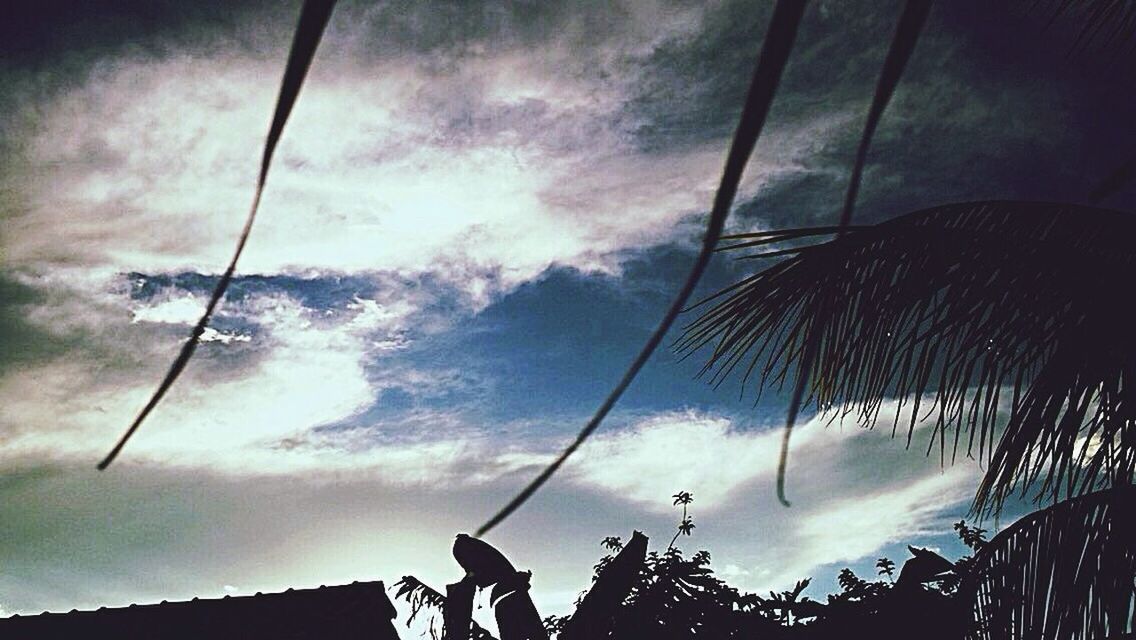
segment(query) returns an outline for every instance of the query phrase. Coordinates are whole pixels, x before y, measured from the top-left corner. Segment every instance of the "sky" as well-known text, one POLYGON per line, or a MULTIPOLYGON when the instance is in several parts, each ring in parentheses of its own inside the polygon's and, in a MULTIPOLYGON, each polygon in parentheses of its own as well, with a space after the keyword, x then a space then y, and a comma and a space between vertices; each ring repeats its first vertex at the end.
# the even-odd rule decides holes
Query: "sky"
MULTIPOLYGON (((482 524, 571 440, 647 338, 691 265, 771 9, 770 2, 340 2, 279 146, 257 224, 228 294, 184 375, 108 472, 94 470, 168 369, 228 259, 248 206, 299 2, 37 2, 0 26, 0 532, 0 612, 10 614, 237 594, 414 575, 439 588, 462 577, 449 552, 454 535, 482 524)), ((950 525, 965 516, 982 471, 976 461, 927 458, 923 426, 909 449, 889 435, 894 406, 883 407, 880 430, 810 421, 795 432, 788 474, 789 509, 778 505, 773 488, 787 393, 744 390, 735 378, 715 389, 697 377, 705 352, 686 359, 661 348, 602 427, 544 490, 486 538, 533 575, 533 596, 542 614, 565 613, 588 582, 604 536, 642 531, 663 549, 680 518, 671 494, 689 490, 696 530, 680 547, 710 550, 717 573, 742 590, 782 589, 811 576, 816 597, 835 589, 840 566, 868 575, 880 555, 903 561, 908 543, 959 554, 950 525)), ((938 204, 983 199, 1082 201, 1130 148, 1134 93, 1105 65, 1074 52, 1059 25, 969 1, 937 4, 872 147, 855 219, 866 224, 938 204)), ((833 224, 899 2, 811 2, 763 136, 746 171, 727 231, 833 224)), ((757 268, 721 255, 695 295, 708 295, 757 268)), ((1026 507, 1017 504, 988 529, 1003 526, 1026 507)), ((1130 208, 1133 194, 1119 194, 1109 205, 1130 208)))

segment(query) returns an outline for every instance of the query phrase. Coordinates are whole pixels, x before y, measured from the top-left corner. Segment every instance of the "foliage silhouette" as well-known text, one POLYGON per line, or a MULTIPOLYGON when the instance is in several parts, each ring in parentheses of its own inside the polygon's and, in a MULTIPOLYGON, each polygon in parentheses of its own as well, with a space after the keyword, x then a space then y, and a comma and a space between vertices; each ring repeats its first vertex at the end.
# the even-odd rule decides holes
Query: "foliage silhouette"
POLYGON ((680 535, 690 536, 695 526, 688 514, 688 506, 694 501, 691 492, 681 491, 673 496, 674 501, 672 505, 677 506, 682 505, 682 516, 674 536, 668 545, 668 549, 674 546, 675 543, 680 535))
MULTIPOLYGON (((906 0, 897 28, 884 62, 873 99, 859 143, 837 230, 838 237, 850 225, 868 150, 874 133, 915 46, 932 4, 930 0, 906 0)), ((801 358, 802 365, 791 397, 781 443, 777 473, 776 490, 779 501, 785 506, 791 506, 784 491, 790 439, 804 401, 806 388, 810 379, 821 337, 817 332, 809 332, 806 338, 805 349, 801 358)))
MULTIPOLYGON (((888 580, 865 580, 846 567, 838 573, 839 591, 817 601, 804 594, 812 580, 800 579, 793 588, 763 596, 741 591, 713 574, 708 551, 687 556, 675 546, 647 552, 647 538, 636 531, 626 547, 613 535, 600 543, 609 552, 595 565, 592 588, 578 599, 572 615, 546 617, 543 628, 559 640, 579 638, 762 638, 770 640, 823 640, 865 637, 884 639, 979 640, 1039 638, 1120 638, 1132 631, 1132 611, 1136 604, 1136 524, 1126 517, 1136 506, 1136 487, 1121 487, 1063 502, 1021 519, 987 542, 984 529, 959 521, 953 525, 957 536, 973 553, 952 562, 934 552, 909 546, 912 557, 902 564, 897 580, 890 580, 897 563, 881 557, 875 565, 888 580)), ((447 598, 410 576, 397 583, 396 596, 412 604, 411 620, 423 609, 445 610, 447 598)), ((471 638, 488 640, 493 637, 474 623, 471 638)), ((439 638, 432 620, 429 633, 439 638)))
POLYGON ((885 557, 878 559, 876 564, 877 570, 877 574, 887 576, 890 582, 894 582, 894 575, 895 565, 893 561, 885 557))
MULTIPOLYGON (((601 565, 597 565, 591 589, 578 601, 576 611, 562 624, 558 625, 558 640, 585 640, 606 637, 612 630, 622 604, 630 594, 645 566, 648 539, 636 530, 628 544, 614 550, 607 543, 611 538, 605 539, 604 545, 616 552, 615 556, 606 556, 601 565)), ((546 630, 550 625, 550 619, 545 620, 546 630)))
POLYGON ((959 591, 972 603, 975 623, 970 637, 983 640, 1007 638, 1070 639, 1109 638, 1132 632, 1136 598, 1136 525, 1131 515, 1136 504, 1136 486, 1121 486, 1068 500, 1023 518, 987 542, 974 545, 975 553, 959 591))
MULTIPOLYGON (((406 625, 410 626, 423 609, 428 608, 440 611, 445 607, 446 597, 413 576, 404 576, 392 586, 397 588, 395 598, 404 600, 411 606, 411 612, 406 625)), ((497 640, 494 636, 473 620, 470 640, 497 640)), ((441 633, 437 626, 435 617, 431 615, 427 630, 433 640, 440 640, 441 633)))
MULTIPOLYGON (((700 551, 687 558, 680 549, 672 546, 661 552, 649 552, 644 559, 639 577, 616 612, 610 632, 589 636, 593 638, 764 638, 772 640, 823 640, 852 637, 962 639, 971 609, 957 588, 960 567, 927 550, 911 548, 914 557, 903 565, 900 579, 896 583, 864 580, 848 569, 841 570, 838 580, 841 591, 819 602, 803 594, 810 584, 809 578, 798 581, 793 588, 764 596, 740 591, 714 575, 707 551, 700 551)), ((576 636, 564 634, 571 616, 551 616, 544 621, 550 633, 557 633, 559 640, 576 636)), ((609 553, 595 565, 597 579, 614 561, 609 553)), ((613 538, 609 536, 602 545, 609 549, 613 538)), ((885 557, 880 563, 895 565, 885 557)))

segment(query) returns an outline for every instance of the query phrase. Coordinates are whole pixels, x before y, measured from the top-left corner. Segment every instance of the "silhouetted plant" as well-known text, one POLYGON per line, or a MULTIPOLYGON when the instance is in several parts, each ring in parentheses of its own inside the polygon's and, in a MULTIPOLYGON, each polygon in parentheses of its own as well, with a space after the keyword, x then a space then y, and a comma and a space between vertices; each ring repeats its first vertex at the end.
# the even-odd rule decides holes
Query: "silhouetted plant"
POLYGON ((961 520, 953 525, 954 530, 956 531, 961 541, 973 551, 978 552, 986 543, 986 530, 981 528, 967 526, 965 520, 961 520))
POLYGON ((667 548, 673 547, 679 536, 682 535, 690 536, 695 526, 688 514, 688 507, 693 501, 692 494, 688 492, 682 491, 673 496, 674 501, 673 506, 682 505, 682 516, 676 532, 667 548))
POLYGON ((807 598, 801 599, 801 594, 810 585, 811 579, 802 579, 795 584, 794 588, 780 593, 770 591, 770 598, 763 602, 758 601, 763 609, 777 612, 775 620, 786 626, 792 626, 797 618, 809 617, 807 613, 803 616, 798 612, 794 618, 794 613, 799 603, 807 604, 811 601, 807 598))
POLYGON ((958 592, 972 605, 975 624, 970 636, 976 639, 1028 638, 1082 640, 1119 637, 1133 632, 1136 609, 1136 518, 1136 486, 1122 486, 1070 499, 1024 517, 988 541, 977 545, 958 592))
POLYGON ((884 558, 879 558, 876 563, 877 570, 877 575, 885 575, 888 577, 889 581, 894 583, 893 575, 895 567, 895 563, 886 557, 884 558))
MULTIPOLYGON (((708 551, 698 551, 688 558, 676 547, 672 544, 661 553, 657 551, 648 551, 635 583, 614 616, 610 638, 652 637, 665 640, 671 638, 731 638, 754 626, 754 619, 771 629, 779 626, 773 616, 756 608, 761 599, 753 597, 746 599, 735 589, 713 575, 708 551)), ((694 529, 686 508, 694 500, 689 492, 680 492, 674 496, 674 505, 685 508, 678 535, 685 531, 689 536, 694 529)), ((552 633, 558 633, 564 629, 569 616, 545 618, 545 627, 552 633)), ((615 557, 608 553, 595 565, 594 582, 615 557)), ((607 537, 602 543, 605 548, 615 552, 610 543, 614 537, 607 537)), ((585 598, 582 594, 577 605, 585 598)))
MULTIPOLYGON (((904 563, 899 580, 891 581, 896 565, 890 559, 881 558, 875 563, 881 575, 888 575, 889 581, 867 581, 846 567, 837 575, 841 590, 818 602, 803 594, 811 583, 809 579, 798 580, 793 588, 778 592, 770 591, 767 597, 742 592, 714 575, 708 552, 700 551, 687 558, 679 548, 670 547, 662 552, 648 552, 638 579, 617 611, 610 633, 594 637, 611 638, 687 638, 692 637, 824 640, 831 638, 867 637, 884 638, 961 638, 973 609, 969 600, 973 591, 963 592, 956 588, 959 578, 965 578, 970 565, 961 561, 952 563, 927 550, 910 547, 913 557, 904 563)), ((955 532, 968 546, 982 548, 982 531, 957 522, 955 532)), ((570 616, 550 616, 544 620, 545 628, 554 635, 563 631, 570 616)), ((597 563, 593 580, 614 560, 609 553, 597 563)), ((600 544, 611 552, 611 536, 600 544)))
MULTIPOLYGON (((704 369, 716 384, 739 368, 745 385, 755 378, 758 389, 805 373, 804 348, 806 335, 822 335, 808 389, 811 402, 834 419, 851 414, 866 427, 874 425, 886 400, 896 399, 893 433, 903 424, 909 443, 918 421, 929 414, 935 422, 928 448, 937 446, 942 460, 959 452, 985 459, 990 464, 975 499, 976 510, 995 514, 1013 491, 1035 489, 1037 499, 1083 494, 1104 486, 1132 484, 1136 462, 1136 425, 1129 411, 1131 388, 1124 385, 1136 356, 1136 340, 1129 329, 1127 300, 1120 296, 1136 269, 1136 253, 1128 239, 1136 236, 1136 215, 1078 205, 992 201, 939 206, 870 226, 853 227, 836 240, 786 249, 789 257, 709 299, 715 303, 689 327, 678 347, 688 352, 709 344, 715 347, 704 369), (997 421, 1005 401, 1005 426, 997 421)), ((832 233, 831 227, 746 234, 728 249, 752 248, 832 233)))

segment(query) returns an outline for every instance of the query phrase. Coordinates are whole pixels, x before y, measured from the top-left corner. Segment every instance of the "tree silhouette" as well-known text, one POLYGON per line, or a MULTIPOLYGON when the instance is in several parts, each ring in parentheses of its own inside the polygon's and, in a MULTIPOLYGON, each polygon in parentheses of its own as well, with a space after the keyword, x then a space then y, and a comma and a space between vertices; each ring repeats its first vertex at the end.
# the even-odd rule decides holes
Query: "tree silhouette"
MULTIPOLYGON (((753 257, 783 260, 708 298, 705 309, 676 345, 681 352, 713 347, 703 372, 717 385, 734 372, 759 389, 793 382, 778 477, 778 494, 783 502, 788 439, 800 409, 807 403, 832 419, 853 415, 864 426, 874 426, 887 399, 900 404, 891 427, 894 436, 903 419, 908 445, 920 419, 935 417, 928 452, 938 447, 941 463, 961 452, 985 460, 988 467, 973 504, 977 514, 998 514, 1014 492, 1033 492, 1035 500, 1088 497, 1103 488, 1115 510, 1133 506, 1130 494, 1136 468, 1136 399, 1132 382, 1136 348, 1131 333, 1131 308, 1123 293, 1135 272, 1136 254, 1129 245, 1136 219, 1127 213, 1071 204, 997 201, 952 204, 916 212, 877 225, 851 227, 851 209, 870 132, 865 132, 838 227, 782 230, 726 237, 739 242, 723 249, 760 249, 753 257), (799 243, 832 234, 828 242, 799 243)), ((1090 546, 1059 555, 1060 538, 1045 533, 1074 506, 1054 507, 1023 520, 1017 535, 998 556, 983 540, 981 529, 957 528, 975 554, 964 567, 990 577, 977 612, 985 637, 1103 637, 1131 632, 1134 594, 1131 547, 1094 543, 1112 527, 1078 512, 1072 521, 1090 546), (1040 573, 1023 584, 1007 578, 1027 566, 1040 573), (1120 567, 1125 579, 1089 567, 1120 567)), ((1033 8, 1081 27, 1073 48, 1126 47, 1132 42, 1136 17, 1132 3, 1108 1, 1038 3, 1033 8)), ((1136 175, 1136 160, 1130 160, 1102 181, 1089 197, 1094 203, 1119 189, 1136 175)), ((868 588, 843 574, 850 592, 868 588)), ((961 589, 956 574, 947 584, 961 589)))
MULTIPOLYGON (((761 387, 808 375, 810 401, 835 418, 850 415, 867 427, 875 424, 886 399, 900 403, 891 427, 906 430, 909 443, 920 418, 935 418, 929 447, 937 447, 943 460, 959 453, 984 459, 989 466, 976 498, 976 509, 994 514, 1014 491, 1036 487, 1037 498, 1079 495, 1106 486, 1131 484, 1136 463, 1136 437, 1131 380, 1136 364, 1136 340, 1129 329, 1130 309, 1121 292, 1136 270, 1136 253, 1127 241, 1136 231, 1136 216, 1080 205, 991 201, 938 206, 871 226, 850 228, 840 239, 769 252, 789 257, 722 292, 690 327, 678 347, 688 351, 714 346, 704 370, 716 384, 739 369, 743 383, 761 387), (813 367, 804 362, 806 335, 821 336, 813 367), (998 423, 1002 403, 1008 404, 1005 427, 998 423)), ((747 234, 729 249, 765 247, 831 232, 823 228, 747 234)))
POLYGON ((1007 638, 1071 639, 1114 638, 1133 631, 1136 599, 1136 521, 1131 517, 1136 504, 1136 486, 1121 486, 1064 501, 1023 518, 987 542, 980 542, 958 590, 973 609, 971 637, 984 640, 1007 638))
POLYGON ((681 491, 673 496, 674 501, 673 506, 682 506, 682 516, 674 536, 668 545, 668 549, 674 546, 675 543, 680 535, 690 536, 695 526, 688 514, 688 506, 694 501, 691 493, 685 491, 681 491))

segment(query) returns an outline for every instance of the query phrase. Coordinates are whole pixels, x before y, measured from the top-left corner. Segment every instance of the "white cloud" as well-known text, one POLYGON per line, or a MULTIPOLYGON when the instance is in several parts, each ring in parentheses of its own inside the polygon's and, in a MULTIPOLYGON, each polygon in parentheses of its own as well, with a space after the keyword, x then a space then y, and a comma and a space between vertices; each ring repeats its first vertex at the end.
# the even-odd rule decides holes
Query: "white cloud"
MULTIPOLYGON (((708 208, 725 153, 726 140, 679 153, 640 154, 619 120, 632 78, 549 77, 548 60, 529 54, 499 53, 463 59, 448 71, 427 70, 403 60, 384 61, 381 72, 342 60, 316 66, 284 134, 254 235, 240 266, 243 273, 392 271, 404 274, 433 273, 462 288, 476 307, 556 264, 601 272, 616 269, 618 252, 674 240, 682 229, 675 225, 708 208)), ((86 83, 41 106, 43 116, 9 178, 26 204, 5 231, 6 259, 13 264, 79 264, 142 272, 185 270, 217 273, 227 261, 252 191, 265 125, 276 91, 279 62, 221 53, 209 59, 173 56, 160 60, 136 60, 92 74, 86 83)), ((756 156, 742 191, 750 194, 777 172, 800 170, 800 158, 837 129, 832 119, 771 131, 768 146, 777 153, 756 156)), ((181 317, 190 304, 184 300, 163 311, 181 317)))
POLYGON ((190 325, 195 324, 205 310, 205 301, 191 294, 187 294, 165 299, 154 304, 139 305, 132 310, 132 322, 153 322, 171 324, 183 324, 190 325))
POLYGON ((791 529, 791 545, 781 546, 776 558, 766 558, 750 583, 761 587, 782 588, 805 576, 811 575, 819 565, 855 561, 871 557, 889 543, 913 540, 917 536, 935 535, 949 531, 947 510, 958 507, 974 494, 978 478, 974 469, 966 466, 953 467, 941 472, 933 464, 927 463, 928 470, 921 474, 906 474, 905 482, 878 488, 867 485, 833 488, 838 497, 822 503, 809 505, 791 529))
POLYGON ((780 440, 779 432, 768 431, 743 431, 734 427, 729 419, 687 411, 662 414, 646 419, 625 429, 596 437, 585 446, 569 466, 569 471, 577 482, 605 490, 648 508, 665 512, 671 509, 671 495, 680 490, 693 492, 700 509, 711 509, 719 506, 742 485, 775 469, 780 440))
MULTIPOLYGON (((732 550, 723 563, 736 568, 727 575, 742 587, 758 591, 786 588, 824 564, 855 561, 872 555, 889 543, 950 530, 944 514, 959 507, 974 493, 980 476, 978 466, 967 460, 943 469, 917 451, 905 451, 901 441, 888 437, 897 404, 885 403, 875 429, 830 425, 816 418, 794 431, 787 480, 792 507, 781 507, 772 494, 782 433, 779 428, 743 429, 728 418, 688 411, 667 413, 647 418, 623 430, 597 437, 580 449, 579 459, 566 465, 565 473, 574 483, 632 503, 642 510, 677 517, 669 496, 680 490, 692 491, 694 520, 704 525, 686 546, 723 545, 732 550), (740 544, 735 535, 752 540, 753 544, 740 544)), ((919 435, 928 434, 933 424, 918 425, 919 435)))
MULTIPOLYGON (((312 427, 349 416, 372 403, 375 397, 363 371, 368 335, 396 325, 400 318, 362 310, 337 326, 315 325, 312 311, 284 296, 262 296, 229 308, 255 318, 267 348, 234 376, 198 370, 187 376, 131 444, 130 457, 163 463, 246 468, 259 463, 255 451, 266 451, 282 439, 306 433, 312 427)), ((118 370, 110 381, 86 361, 75 358, 27 368, 18 375, 0 379, 0 394, 7 406, 4 423, 7 441, 0 455, 10 459, 90 459, 110 443, 152 391, 153 374, 126 376, 118 370)), ((153 338, 141 332, 145 323, 126 324, 135 335, 121 349, 162 353, 151 342, 153 338)), ((143 307, 134 317, 159 318, 168 322, 184 322, 190 317, 167 313, 171 304, 160 301, 149 315, 143 307)), ((249 340, 248 336, 216 332, 211 339, 224 343, 249 340)), ((207 341, 198 366, 212 364, 207 341)), ((184 338, 166 339, 171 350, 184 338)))
POLYGON ((251 342, 251 335, 243 334, 221 332, 211 327, 206 327, 200 338, 200 342, 219 342, 226 345, 235 342, 251 342))

